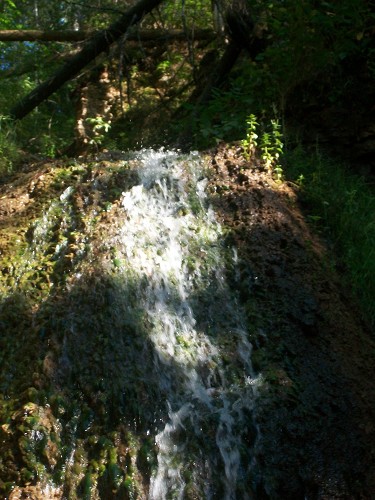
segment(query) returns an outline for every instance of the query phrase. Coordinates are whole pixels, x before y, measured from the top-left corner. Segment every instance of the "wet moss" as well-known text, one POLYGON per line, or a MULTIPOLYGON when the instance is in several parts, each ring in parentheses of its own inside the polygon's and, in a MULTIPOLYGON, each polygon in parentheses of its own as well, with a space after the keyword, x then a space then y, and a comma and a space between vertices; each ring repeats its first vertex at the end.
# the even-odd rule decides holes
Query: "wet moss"
MULTIPOLYGON (((42 360, 49 342, 55 343, 50 332, 55 331, 59 321, 55 315, 58 301, 49 299, 52 287, 64 285, 73 266, 86 255, 87 247, 82 237, 82 231, 90 218, 87 214, 91 209, 84 198, 88 188, 83 181, 84 176, 90 182, 86 168, 74 164, 47 169, 29 185, 31 203, 23 215, 16 214, 2 230, 0 244, 1 249, 0 258, 2 277, 0 288, 0 323, 1 327, 0 346, 0 389, 7 399, 2 398, 0 407, 1 431, 4 445, 3 456, 9 459, 0 465, 1 491, 8 491, 13 483, 12 479, 15 475, 22 484, 51 473, 52 464, 62 463, 70 451, 68 446, 63 442, 41 422, 42 417, 31 409, 33 405, 46 404, 45 388, 52 382, 54 354, 42 360), (46 212, 53 222, 43 233, 40 229, 44 216, 46 212), (24 417, 15 410, 22 404, 18 397, 22 392, 22 399, 31 403, 23 408, 26 413, 24 417), (72 194, 66 197, 64 203, 59 199, 62 193, 68 186, 73 186, 72 194), (17 474, 12 472, 16 461, 22 463, 17 474), (74 190, 79 183, 80 189, 74 190)), ((72 410, 65 397, 52 391, 50 398, 52 411, 59 419, 72 418, 72 410)), ((113 200, 122 193, 117 183, 126 176, 123 165, 116 172, 117 180, 107 177, 111 186, 107 196, 113 200)), ((81 429, 88 429, 92 420, 92 410, 88 409, 79 420, 81 429)), ((62 479, 63 474, 57 470, 52 474, 55 480, 62 479)), ((78 458, 74 467, 84 468, 78 458)), ((103 186, 101 195, 105 200, 107 193, 103 186)), ((117 477, 113 463, 111 475, 117 477)), ((68 430, 65 438, 72 437, 68 430)), ((89 174, 93 175, 94 167, 89 174)))
POLYGON ((138 452, 136 461, 138 469, 139 469, 143 477, 149 480, 152 474, 156 467, 157 463, 157 456, 155 443, 153 438, 150 436, 144 438, 138 452))
POLYGON ((96 484, 96 477, 93 473, 89 471, 84 476, 78 487, 78 492, 79 498, 81 498, 84 500, 90 500, 92 497, 92 491, 96 484))

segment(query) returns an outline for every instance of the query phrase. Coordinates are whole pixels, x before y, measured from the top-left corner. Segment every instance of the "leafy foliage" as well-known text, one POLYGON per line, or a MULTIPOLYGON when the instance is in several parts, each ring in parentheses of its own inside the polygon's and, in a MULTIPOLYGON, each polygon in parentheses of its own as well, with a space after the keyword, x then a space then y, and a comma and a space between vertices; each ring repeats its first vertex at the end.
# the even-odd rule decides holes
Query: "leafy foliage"
POLYGON ((250 9, 255 15, 264 31, 264 35, 268 41, 268 47, 258 59, 261 70, 260 75, 264 86, 273 88, 268 91, 278 103, 284 105, 286 99, 297 85, 318 77, 334 70, 337 65, 354 56, 361 54, 368 58, 370 65, 374 55, 371 40, 374 15, 366 1, 362 0, 351 0, 343 2, 333 2, 306 0, 295 2, 288 0, 281 2, 261 2, 257 0, 249 0, 250 9))
POLYGON ((247 159, 250 159, 255 150, 256 146, 258 145, 257 141, 258 137, 257 131, 257 127, 259 124, 255 115, 254 114, 250 114, 246 121, 247 127, 246 134, 246 138, 242 140, 242 145, 244 149, 244 154, 247 159))
POLYGON ((262 134, 260 143, 261 155, 263 161, 266 169, 275 173, 277 180, 281 180, 283 172, 282 168, 279 163, 279 159, 283 151, 284 146, 282 140, 282 135, 280 131, 280 125, 278 120, 271 120, 271 132, 266 131, 262 134))
MULTIPOLYGON (((346 85, 340 68, 354 57, 365 60, 368 73, 374 75, 375 66, 373 37, 374 15, 366 0, 349 0, 345 2, 332 2, 307 0, 278 2, 254 0, 246 0, 246 4, 256 24, 256 28, 266 42, 266 49, 251 62, 245 55, 234 70, 230 84, 214 92, 211 102, 195 114, 192 129, 198 146, 206 146, 217 140, 230 140, 243 138, 246 132, 246 119, 251 112, 268 121, 273 115, 274 106, 283 114, 289 100, 301 86, 308 90, 301 97, 308 100, 328 90, 329 98, 338 102, 344 98, 343 89, 346 85)), ((69 0, 62 2, 42 0, 6 0, 0 13, 0 28, 103 28, 129 6, 130 2, 119 4, 110 0, 73 2, 69 0)), ((181 54, 181 48, 172 45, 148 65, 151 71, 145 72, 144 64, 145 54, 142 46, 139 53, 142 62, 133 66, 132 60, 126 71, 130 79, 134 73, 133 68, 137 67, 136 73, 144 75, 132 87, 141 84, 144 88, 138 100, 131 105, 139 108, 139 115, 146 111, 142 93, 146 98, 146 106, 153 113, 157 113, 154 102, 165 105, 167 96, 169 110, 176 109, 188 94, 175 89, 191 89, 198 62, 209 46, 195 47, 189 39, 185 52, 181 54), (156 89, 162 83, 164 88, 156 89)), ((12 43, 2 45, 0 72, 7 72, 21 61, 28 61, 29 70, 19 77, 2 81, 0 103, 4 114, 18 96, 23 95, 53 73, 55 56, 64 54, 68 47, 64 44, 12 43)), ((43 152, 59 151, 61 147, 52 148, 47 144, 56 141, 68 143, 74 134, 63 123, 72 124, 74 118, 69 88, 60 92, 34 113, 34 121, 30 120, 20 131, 24 147, 42 148, 43 152), (29 133, 44 126, 42 134, 29 133), (40 141, 41 136, 50 138, 40 141)), ((206 0, 165 0, 159 8, 144 20, 143 27, 191 29, 208 27, 214 24, 211 1, 206 0)), ((122 93, 128 92, 130 88, 123 88, 122 93)), ((130 111, 130 105, 122 109, 130 111)), ((222 1, 222 10, 227 5, 222 1)), ((138 114, 135 108, 131 113, 138 114)))
POLYGON ((163 3, 160 9, 160 22, 165 26, 171 26, 177 28, 184 28, 188 27, 205 28, 212 23, 212 18, 211 1, 207 0, 168 0, 163 3))
POLYGON ((274 173, 276 180, 281 181, 283 174, 283 170, 279 162, 279 160, 283 152, 284 145, 281 131, 280 130, 281 127, 278 120, 272 119, 268 128, 262 124, 263 131, 259 137, 258 133, 259 124, 255 115, 254 114, 250 114, 246 121, 247 127, 246 134, 246 138, 241 141, 241 144, 244 150, 244 156, 249 160, 256 156, 258 143, 259 142, 259 149, 261 158, 265 168, 269 171, 274 173))
POLYGON ((17 145, 15 141, 14 133, 14 129, 8 122, 7 118, 3 116, 0 116, 0 178, 12 172, 14 165, 17 161, 19 157, 19 153, 17 145))

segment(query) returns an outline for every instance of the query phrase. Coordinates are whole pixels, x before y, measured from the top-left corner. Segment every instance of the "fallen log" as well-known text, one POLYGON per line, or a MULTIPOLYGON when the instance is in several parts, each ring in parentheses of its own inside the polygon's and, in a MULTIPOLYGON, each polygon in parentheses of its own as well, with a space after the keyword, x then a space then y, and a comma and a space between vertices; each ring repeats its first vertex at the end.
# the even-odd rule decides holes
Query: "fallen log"
MULTIPOLYGON (((91 30, 4 30, 0 30, 0 42, 23 42, 27 41, 42 42, 75 42, 84 41, 98 33, 91 30)), ((182 40, 186 39, 195 40, 209 40, 213 39, 217 36, 214 31, 210 29, 182 30, 142 29, 142 30, 130 32, 127 36, 127 40, 134 41, 140 40, 143 41, 182 40)))

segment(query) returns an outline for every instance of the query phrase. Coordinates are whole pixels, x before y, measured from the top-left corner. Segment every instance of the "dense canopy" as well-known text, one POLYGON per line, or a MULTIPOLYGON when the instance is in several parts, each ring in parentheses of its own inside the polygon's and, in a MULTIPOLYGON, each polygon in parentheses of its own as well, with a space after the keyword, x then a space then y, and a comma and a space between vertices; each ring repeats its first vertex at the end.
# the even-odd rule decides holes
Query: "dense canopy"
MULTIPOLYGON (((112 106, 111 127, 116 120, 128 121, 134 113, 142 115, 153 109, 155 116, 166 111, 170 120, 188 110, 212 96, 212 88, 221 89, 214 95, 225 111, 217 123, 215 109, 193 112, 199 123, 194 133, 205 136, 234 137, 243 131, 246 112, 271 113, 272 108, 283 114, 298 106, 310 113, 332 104, 350 114, 349 101, 361 106, 367 119, 363 94, 370 91, 375 72, 374 13, 370 4, 363 0, 347 0, 343 2, 317 2, 312 0, 272 2, 253 0, 194 1, 190 0, 138 1, 58 2, 39 0, 28 1, 5 0, 0 9, 0 32, 1 56, 0 76, 2 117, 10 115, 21 118, 41 104, 29 119, 22 133, 24 139, 39 149, 45 143, 61 142, 58 149, 72 141, 80 90, 89 80, 94 81, 100 67, 105 67, 114 92, 120 95, 119 104, 112 106), (36 137, 29 133, 35 123, 43 129, 36 137), (233 109, 233 99, 238 109, 228 117, 227 109, 233 109)), ((85 116, 85 120, 100 120, 100 112, 85 116)), ((337 116, 331 112, 328 121, 332 128, 337 116)), ((346 134, 358 135, 358 130, 345 130, 346 134)), ((343 126, 349 127, 348 119, 344 115, 343 126)))

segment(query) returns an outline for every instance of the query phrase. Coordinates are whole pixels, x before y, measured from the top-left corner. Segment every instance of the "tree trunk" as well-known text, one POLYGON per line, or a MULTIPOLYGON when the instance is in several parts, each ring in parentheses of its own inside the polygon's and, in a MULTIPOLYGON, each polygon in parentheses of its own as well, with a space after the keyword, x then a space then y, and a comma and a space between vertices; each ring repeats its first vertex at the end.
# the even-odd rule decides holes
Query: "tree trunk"
POLYGON ((90 147, 94 148, 100 146, 106 127, 110 127, 113 117, 113 109, 119 98, 119 91, 113 85, 109 77, 108 68, 104 65, 89 73, 80 83, 78 87, 75 91, 78 97, 77 101, 75 135, 75 141, 69 148, 72 153, 82 153, 87 151, 90 147))
POLYGON ((64 84, 75 76, 90 62, 98 55, 108 49, 112 43, 122 36, 131 26, 137 23, 149 12, 162 2, 162 0, 141 0, 128 10, 118 21, 114 23, 107 29, 99 32, 89 39, 80 52, 74 56, 53 76, 41 84, 15 106, 9 113, 12 118, 18 120, 23 118, 64 84))
MULTIPOLYGON (((81 30, 77 31, 73 30, 65 30, 61 31, 53 30, 0 30, 0 42, 32 41, 41 42, 48 42, 52 41, 59 42, 74 42, 83 41, 97 34, 93 31, 81 30)), ((173 30, 145 29, 136 33, 132 32, 127 35, 127 40, 139 41, 183 40, 187 38, 191 40, 212 40, 215 36, 214 30, 206 29, 186 30, 173 30)))
POLYGON ((231 70, 235 64, 241 52, 241 48, 240 48, 234 43, 229 43, 226 48, 220 60, 217 65, 212 71, 208 80, 203 90, 200 95, 195 101, 196 105, 199 106, 206 104, 210 99, 213 88, 219 88, 223 83, 229 74, 231 70))

